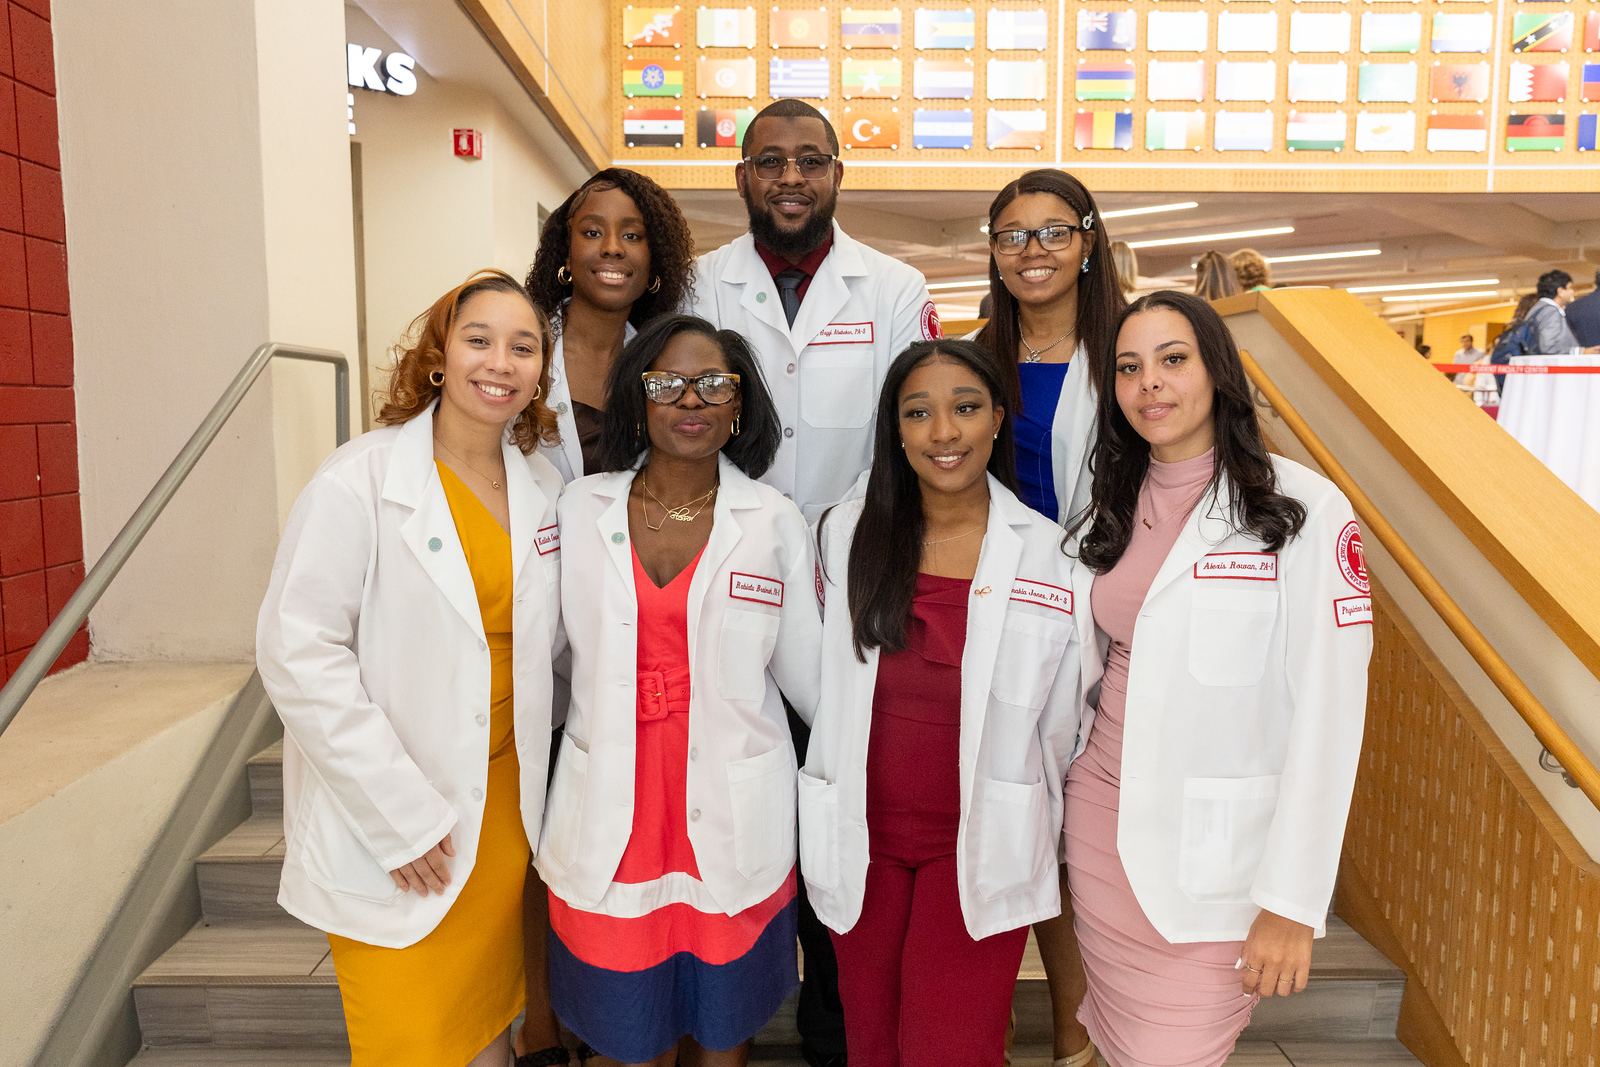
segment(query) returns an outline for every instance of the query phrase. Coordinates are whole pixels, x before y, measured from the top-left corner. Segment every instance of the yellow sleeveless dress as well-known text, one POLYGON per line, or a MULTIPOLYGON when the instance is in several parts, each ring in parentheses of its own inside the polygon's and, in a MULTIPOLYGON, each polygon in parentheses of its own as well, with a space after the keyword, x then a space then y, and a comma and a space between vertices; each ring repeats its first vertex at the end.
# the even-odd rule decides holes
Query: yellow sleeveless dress
POLYGON ((522 896, 531 853, 520 815, 519 769, 513 726, 512 626, 513 578, 510 537, 478 499, 444 464, 435 461, 474 582, 491 659, 490 754, 484 816, 475 867, 441 924, 421 941, 403 949, 383 948, 329 934, 349 1034, 353 1067, 462 1067, 512 1023, 524 1007, 522 896))

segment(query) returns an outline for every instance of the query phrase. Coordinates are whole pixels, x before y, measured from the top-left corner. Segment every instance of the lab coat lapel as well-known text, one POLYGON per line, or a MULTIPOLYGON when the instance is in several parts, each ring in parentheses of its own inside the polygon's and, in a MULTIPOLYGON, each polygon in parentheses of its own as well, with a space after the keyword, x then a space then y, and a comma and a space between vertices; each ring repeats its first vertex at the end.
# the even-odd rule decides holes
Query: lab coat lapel
POLYGON ((851 295, 846 278, 865 274, 864 263, 856 243, 846 236, 835 221, 833 246, 812 279, 791 331, 792 342, 796 352, 801 351, 823 330, 848 303, 851 295))
POLYGON ((596 522, 604 547, 630 595, 637 602, 629 532, 628 499, 632 481, 636 475, 636 470, 608 474, 596 491, 597 496, 615 495, 613 501, 600 516, 596 522))
POLYGON ((1085 452, 1092 434, 1097 414, 1088 358, 1084 346, 1080 343, 1065 377, 1062 393, 1058 400, 1052 426, 1053 454, 1059 458, 1053 472, 1058 510, 1058 522, 1065 526, 1073 516, 1074 497, 1079 482, 1088 478, 1085 452))
POLYGON ((566 378, 563 341, 558 334, 553 346, 551 359, 549 404, 556 413, 560 440, 560 452, 566 462, 567 470, 563 472, 569 481, 584 474, 581 448, 575 420, 570 391, 566 378))
POLYGON ((1151 584, 1144 600, 1147 605, 1160 590, 1182 575, 1189 572, 1199 559, 1222 543, 1233 532, 1228 517, 1231 510, 1231 495, 1225 478, 1218 483, 1215 495, 1207 492, 1189 515, 1182 532, 1151 584))
POLYGON ((720 282, 742 286, 740 305, 746 314, 770 327, 785 337, 789 337, 790 331, 774 281, 765 263, 756 251, 753 236, 747 233, 734 241, 734 253, 728 257, 720 278, 720 282))
POLYGON ((506 475, 514 587, 520 583, 524 566, 536 548, 539 523, 548 509, 549 501, 529 470, 527 459, 513 442, 508 432, 502 443, 503 459, 506 475))
POLYGON ((719 455, 719 472, 720 486, 713 508, 713 526, 691 581, 687 599, 687 626, 691 656, 698 643, 699 622, 704 616, 708 595, 714 597, 720 595, 713 583, 719 583, 723 566, 742 537, 742 530, 733 514, 737 510, 759 506, 759 500, 748 478, 723 455, 719 455))
MULTIPOLYGON (((988 707, 988 698, 1012 586, 1020 563, 1024 540, 1012 529, 1010 521, 1021 508, 1015 497, 990 475, 988 479, 991 498, 988 520, 969 599, 966 641, 962 659, 961 716, 960 743, 963 767, 969 775, 976 764, 988 707)), ((963 783, 969 797, 972 782, 963 783)))

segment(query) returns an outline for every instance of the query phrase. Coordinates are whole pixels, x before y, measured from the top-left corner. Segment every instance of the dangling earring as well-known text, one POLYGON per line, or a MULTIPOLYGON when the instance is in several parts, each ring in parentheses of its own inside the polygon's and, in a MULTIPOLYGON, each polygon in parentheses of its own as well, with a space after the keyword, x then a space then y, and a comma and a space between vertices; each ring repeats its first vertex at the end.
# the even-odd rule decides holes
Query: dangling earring
POLYGON ((661 279, 657 275, 646 291, 650 293, 655 293, 659 291, 661 286, 661 279))
POLYGON ((428 375, 429 380, 434 386, 439 387, 443 385, 444 381, 444 375, 442 370, 436 369, 428 375))
POLYGON ((570 285, 572 281, 572 275, 566 266, 562 265, 557 272, 557 279, 560 284, 565 285, 570 285))
POLYGON ((1080 273, 1087 274, 1090 268, 1090 266, 1087 256, 1081 264, 1080 273))
POLYGON ((737 436, 740 432, 740 418, 737 414, 733 420, 732 433, 733 436, 737 436))

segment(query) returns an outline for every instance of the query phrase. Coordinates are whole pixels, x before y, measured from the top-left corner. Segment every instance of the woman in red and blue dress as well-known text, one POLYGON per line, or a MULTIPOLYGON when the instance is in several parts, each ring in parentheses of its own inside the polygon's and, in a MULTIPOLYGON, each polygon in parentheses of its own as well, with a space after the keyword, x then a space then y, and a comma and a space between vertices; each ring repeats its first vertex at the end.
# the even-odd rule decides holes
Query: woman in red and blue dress
POLYGON ((795 761, 783 704, 785 695, 808 724, 816 708, 821 635, 813 549, 799 509, 757 480, 776 455, 781 423, 744 339, 690 316, 671 316, 647 325, 617 359, 609 379, 600 473, 572 482, 563 498, 558 534, 564 557, 563 615, 573 650, 571 704, 536 863, 550 889, 552 1002, 562 1022, 599 1055, 622 1064, 672 1064, 681 1039, 691 1039, 707 1067, 741 1067, 750 1041, 797 985, 795 761))

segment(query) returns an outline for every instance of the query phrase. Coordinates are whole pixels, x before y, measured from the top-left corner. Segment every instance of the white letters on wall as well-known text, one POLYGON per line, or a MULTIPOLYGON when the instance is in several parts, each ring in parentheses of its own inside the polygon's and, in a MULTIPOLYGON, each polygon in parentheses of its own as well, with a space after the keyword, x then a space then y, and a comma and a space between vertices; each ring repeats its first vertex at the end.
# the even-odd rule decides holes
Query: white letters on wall
POLYGON ((393 52, 384 58, 380 49, 349 43, 347 47, 347 79, 349 86, 380 92, 386 91, 398 96, 408 96, 416 93, 417 83, 414 58, 402 52, 393 52), (378 73, 381 58, 383 74, 378 73))

